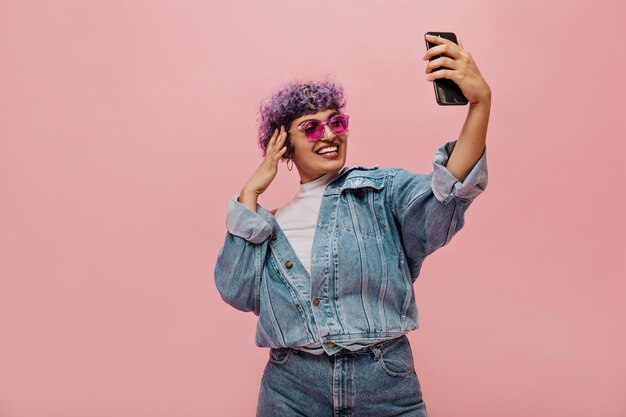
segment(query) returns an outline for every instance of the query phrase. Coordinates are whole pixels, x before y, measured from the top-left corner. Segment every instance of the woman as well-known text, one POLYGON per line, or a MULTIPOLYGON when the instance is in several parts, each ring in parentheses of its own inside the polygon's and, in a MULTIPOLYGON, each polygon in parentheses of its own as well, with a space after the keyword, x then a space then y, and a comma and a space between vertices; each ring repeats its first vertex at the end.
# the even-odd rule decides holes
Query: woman
POLYGON ((292 83, 274 94, 261 108, 260 143, 266 157, 228 207, 226 239, 215 268, 216 285, 223 299, 234 307, 258 315, 256 345, 270 348, 269 360, 262 379, 256 416, 427 416, 406 333, 418 327, 418 317, 412 285, 426 256, 445 245, 464 224, 464 214, 473 199, 487 187, 487 175, 485 142, 491 99, 490 90, 467 50, 445 39, 433 37, 427 40, 439 44, 427 51, 424 60, 439 54, 446 55, 427 64, 428 81, 443 77, 455 80, 471 104, 460 137, 436 150, 433 174, 414 174, 402 169, 345 167, 349 118, 342 111, 345 106, 342 88, 329 82, 292 83), (257 204, 257 200, 274 179, 281 159, 295 166, 300 176, 300 190, 295 198, 273 214, 257 204), (449 68, 432 73, 432 69, 442 66, 449 68))

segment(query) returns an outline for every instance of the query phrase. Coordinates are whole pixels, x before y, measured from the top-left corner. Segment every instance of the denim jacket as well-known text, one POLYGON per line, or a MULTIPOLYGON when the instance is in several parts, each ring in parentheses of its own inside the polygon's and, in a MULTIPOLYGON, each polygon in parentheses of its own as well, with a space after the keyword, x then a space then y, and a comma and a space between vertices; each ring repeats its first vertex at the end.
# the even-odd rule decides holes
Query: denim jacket
POLYGON ((429 174, 414 174, 402 169, 365 168, 358 166, 347 167, 341 174, 327 185, 322 198, 312 249, 310 275, 305 270, 271 213, 258 204, 256 212, 240 204, 234 196, 229 203, 226 223, 228 231, 215 266, 215 282, 223 300, 237 309, 257 314, 256 345, 263 347, 298 347, 320 343, 329 356, 344 348, 348 349, 400 336, 418 327, 418 312, 414 297, 413 284, 426 257, 447 243, 464 226, 464 214, 470 204, 487 186, 486 150, 462 184, 444 167, 457 141, 450 141, 438 149, 433 159, 433 172, 429 174))

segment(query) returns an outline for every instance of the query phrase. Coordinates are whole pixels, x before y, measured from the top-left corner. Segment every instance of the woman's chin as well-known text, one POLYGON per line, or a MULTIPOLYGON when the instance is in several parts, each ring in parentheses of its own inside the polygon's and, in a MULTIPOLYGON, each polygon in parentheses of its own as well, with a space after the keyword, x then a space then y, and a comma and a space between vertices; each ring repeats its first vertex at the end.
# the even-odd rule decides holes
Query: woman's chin
POLYGON ((322 164, 325 166, 333 166, 333 167, 337 166, 340 168, 345 165, 346 157, 345 152, 341 151, 337 153, 333 153, 329 155, 320 155, 320 158, 322 158, 322 164))
POLYGON ((327 162, 323 164, 325 171, 330 172, 336 171, 342 168, 345 164, 345 158, 340 157, 332 160, 327 160, 327 162))

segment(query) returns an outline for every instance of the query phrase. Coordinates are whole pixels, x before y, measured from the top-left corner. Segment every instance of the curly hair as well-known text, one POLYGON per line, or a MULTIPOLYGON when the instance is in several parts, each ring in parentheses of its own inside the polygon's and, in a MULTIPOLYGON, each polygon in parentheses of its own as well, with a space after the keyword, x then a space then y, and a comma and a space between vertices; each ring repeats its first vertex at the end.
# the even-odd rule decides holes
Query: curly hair
MULTIPOLYGON (((330 109, 342 110, 346 105, 342 86, 329 81, 292 81, 277 91, 268 99, 263 101, 260 108, 258 144, 265 154, 268 143, 275 129, 283 125, 288 128, 292 121, 304 115, 311 114, 330 109)), ((294 150, 288 135, 286 142, 287 150, 283 156, 283 160, 293 159, 294 150)))

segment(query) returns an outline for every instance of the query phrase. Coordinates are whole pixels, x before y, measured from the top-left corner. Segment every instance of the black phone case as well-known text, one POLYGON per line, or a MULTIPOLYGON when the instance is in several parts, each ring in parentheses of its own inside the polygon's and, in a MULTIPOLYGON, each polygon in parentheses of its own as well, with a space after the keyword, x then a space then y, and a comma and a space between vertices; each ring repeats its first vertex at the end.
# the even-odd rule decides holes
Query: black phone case
MULTIPOLYGON (((436 99, 439 105, 465 105, 469 103, 466 97, 465 97, 456 83, 450 79, 442 78, 433 81, 436 99)), ((428 35, 433 35, 442 37, 458 44, 458 42, 455 34, 451 32, 427 32, 428 35)), ((437 45, 426 41, 426 47, 429 49, 437 45)), ((445 67, 440 67, 433 70, 433 72, 442 69, 448 69, 445 67)), ((438 55, 431 58, 430 61, 438 58, 442 55, 438 55)))

